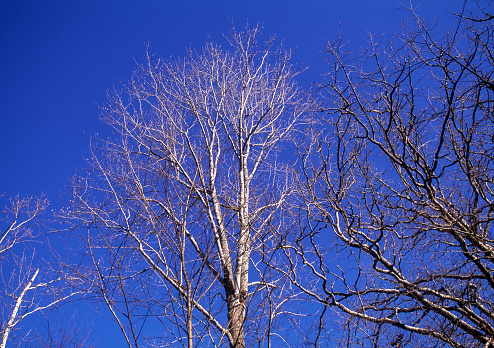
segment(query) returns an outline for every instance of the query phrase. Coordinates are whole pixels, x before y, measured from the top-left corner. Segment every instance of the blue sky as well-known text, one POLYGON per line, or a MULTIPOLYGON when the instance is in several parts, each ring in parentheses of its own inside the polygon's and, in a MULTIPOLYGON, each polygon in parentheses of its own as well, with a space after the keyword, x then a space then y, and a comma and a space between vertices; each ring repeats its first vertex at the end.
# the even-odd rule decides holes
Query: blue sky
MULTIPOLYGON (((402 19, 408 14, 397 0, 316 0, 312 1, 276 0, 248 0, 172 1, 164 0, 118 1, 70 0, 50 1, 2 0, 0 17, 0 193, 28 195, 46 194, 55 208, 60 206, 60 192, 78 168, 84 168, 84 153, 88 147, 90 135, 109 131, 99 120, 98 106, 105 102, 106 90, 130 78, 136 62, 143 62, 145 44, 149 43, 151 52, 165 58, 184 56, 188 47, 199 50, 207 39, 226 44, 221 34, 227 33, 230 19, 237 27, 243 27, 247 21, 252 25, 260 22, 266 35, 276 35, 278 42, 283 40, 286 47, 296 49, 293 62, 308 69, 300 76, 300 84, 306 89, 325 70, 324 61, 321 57, 325 41, 335 39, 341 29, 355 51, 365 44, 367 32, 378 34, 391 34, 398 30, 402 19)), ((434 21, 459 7, 460 3, 455 0, 414 1, 420 14, 434 21)))

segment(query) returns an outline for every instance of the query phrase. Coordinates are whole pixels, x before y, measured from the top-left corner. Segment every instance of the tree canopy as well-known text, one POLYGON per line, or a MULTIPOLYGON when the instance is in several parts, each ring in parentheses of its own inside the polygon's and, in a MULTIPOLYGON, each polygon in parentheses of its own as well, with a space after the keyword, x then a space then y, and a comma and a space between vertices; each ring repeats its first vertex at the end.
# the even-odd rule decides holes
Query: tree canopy
MULTIPOLYGON (((231 28, 222 45, 208 41, 201 51, 189 50, 184 58, 163 60, 148 52, 129 80, 108 92, 108 102, 101 106, 101 119, 111 130, 109 137, 91 137, 87 166, 73 177, 65 208, 55 214, 71 253, 55 252, 45 268, 36 266, 26 254, 30 243, 41 242, 32 231, 48 203, 44 200, 14 198, 4 214, 0 243, 0 260, 5 291, 0 299, 4 305, 1 320, 2 348, 18 333, 13 328, 35 313, 47 314, 49 310, 64 311, 63 303, 75 301, 104 309, 118 327, 128 347, 270 347, 274 346, 437 347, 494 347, 494 16, 487 3, 465 1, 461 12, 451 14, 451 26, 445 29, 426 22, 411 8, 400 32, 383 39, 369 34, 369 44, 356 53, 342 35, 326 44, 326 72, 312 90, 303 90, 297 83, 302 72, 292 64, 292 52, 261 34, 260 27, 231 28)), ((92 346, 77 330, 61 339, 49 337, 50 346, 92 346)))

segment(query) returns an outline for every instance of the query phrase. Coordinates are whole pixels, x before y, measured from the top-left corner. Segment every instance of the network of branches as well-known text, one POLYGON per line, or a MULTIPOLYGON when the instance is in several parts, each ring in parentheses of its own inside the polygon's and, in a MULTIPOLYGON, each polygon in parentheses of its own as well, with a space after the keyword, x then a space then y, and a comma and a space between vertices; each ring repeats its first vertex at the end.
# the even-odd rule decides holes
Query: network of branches
MULTIPOLYGON (((487 4, 465 1, 462 11, 451 14, 447 27, 425 22, 411 7, 400 31, 384 40, 369 35, 369 44, 356 53, 342 35, 326 44, 326 75, 312 91, 304 91, 296 84, 300 71, 291 66, 292 52, 261 35, 259 27, 238 30, 231 26, 226 46, 208 42, 201 52, 189 51, 186 57, 166 62, 148 53, 127 84, 108 92, 108 103, 101 108, 103 121, 114 130, 110 138, 92 138, 87 169, 72 178, 67 206, 56 215, 71 248, 70 257, 55 256, 58 263, 43 273, 23 251, 36 239, 32 223, 46 208, 46 201, 14 199, 3 217, 6 224, 0 237, 0 257, 3 282, 7 285, 2 293, 1 348, 24 319, 75 299, 92 307, 100 306, 118 327, 128 347, 290 347, 313 346, 382 347, 494 347, 494 15, 487 4)), ((58 346, 88 346, 73 335, 58 346)))

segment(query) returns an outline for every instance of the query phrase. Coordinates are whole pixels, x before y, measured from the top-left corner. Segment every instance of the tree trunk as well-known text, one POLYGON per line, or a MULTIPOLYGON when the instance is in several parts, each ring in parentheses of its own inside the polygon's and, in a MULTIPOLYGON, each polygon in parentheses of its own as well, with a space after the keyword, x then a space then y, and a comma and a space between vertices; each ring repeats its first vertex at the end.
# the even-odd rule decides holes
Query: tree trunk
POLYGON ((39 272, 39 269, 36 269, 35 273, 27 284, 24 288, 19 296, 16 301, 16 304, 2 336, 2 341, 0 345, 0 348, 5 348, 9 334, 12 329, 15 325, 15 320, 20 309, 22 304, 23 299, 26 294, 31 288, 31 286, 35 280, 39 272))
POLYGON ((228 328, 232 338, 230 342, 230 348, 245 348, 244 335, 243 329, 244 323, 244 304, 240 301, 239 294, 235 294, 235 292, 231 289, 227 291, 228 320, 228 328))

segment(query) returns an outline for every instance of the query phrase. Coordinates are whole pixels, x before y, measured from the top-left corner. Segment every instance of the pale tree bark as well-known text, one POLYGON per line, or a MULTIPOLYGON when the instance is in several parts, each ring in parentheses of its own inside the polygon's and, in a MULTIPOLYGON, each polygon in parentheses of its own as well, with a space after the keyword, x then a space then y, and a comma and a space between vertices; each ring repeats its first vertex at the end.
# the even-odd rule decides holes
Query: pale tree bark
POLYGON ((322 90, 321 124, 312 130, 310 141, 301 150, 304 162, 304 176, 301 180, 301 194, 304 200, 306 215, 301 221, 305 228, 295 243, 286 243, 283 248, 292 270, 286 273, 294 284, 322 306, 316 345, 322 343, 327 315, 339 314, 342 321, 345 344, 357 346, 434 347, 492 347, 494 334, 494 238, 492 225, 494 221, 494 58, 494 20, 491 13, 479 3, 466 3, 463 12, 454 16, 455 26, 441 34, 426 24, 413 12, 402 33, 389 41, 376 42, 370 37, 371 45, 359 56, 347 51, 343 39, 328 44, 328 62, 331 67, 322 90), (308 281, 296 275, 301 269, 312 274, 308 281))
POLYGON ((228 41, 230 47, 226 50, 215 44, 207 44, 201 53, 190 52, 186 58, 168 62, 149 57, 123 89, 109 94, 109 104, 102 109, 103 120, 116 131, 110 139, 93 141, 90 162, 93 167, 88 176, 74 178, 73 204, 65 215, 76 229, 85 226, 85 240, 92 256, 85 271, 99 276, 87 278, 112 310, 127 338, 128 346, 138 346, 142 341, 191 347, 206 341, 215 346, 245 347, 248 339, 252 344, 266 339, 266 331, 284 307, 280 305, 275 312, 268 314, 268 302, 262 295, 270 290, 277 304, 286 303, 292 291, 275 273, 267 273, 266 262, 277 262, 274 252, 277 244, 272 232, 283 220, 283 213, 293 192, 292 178, 287 157, 279 155, 284 146, 288 148, 309 106, 293 81, 297 74, 289 64, 291 54, 280 48, 274 49, 272 40, 259 44, 259 28, 237 31, 232 28, 228 41), (152 339, 139 318, 141 314, 150 322, 160 322, 164 331, 152 339), (147 299, 135 293, 136 289, 148 295, 147 299), (246 333, 246 327, 256 328, 246 333))
POLYGON ((23 300, 26 292, 32 289, 31 287, 37 276, 39 272, 39 269, 36 269, 34 274, 32 277, 22 290, 17 299, 14 307, 8 322, 6 326, 3 330, 2 340, 0 344, 0 348, 5 348, 6 346, 8 337, 10 332, 15 325, 15 322, 23 300))

